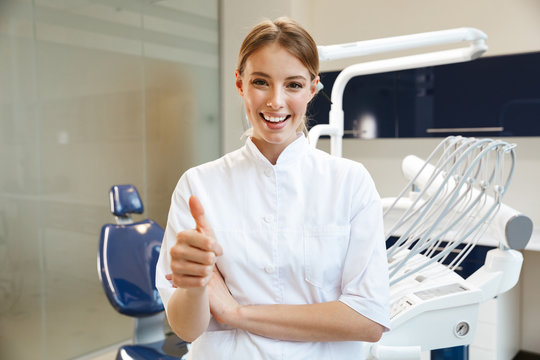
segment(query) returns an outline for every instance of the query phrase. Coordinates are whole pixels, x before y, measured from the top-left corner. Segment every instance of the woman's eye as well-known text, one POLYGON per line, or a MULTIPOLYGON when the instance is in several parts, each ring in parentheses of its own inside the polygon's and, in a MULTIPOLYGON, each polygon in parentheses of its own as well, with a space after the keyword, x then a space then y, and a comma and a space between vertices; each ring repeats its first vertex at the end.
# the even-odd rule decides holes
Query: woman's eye
POLYGON ((258 86, 263 86, 267 85, 267 82, 265 80, 261 79, 256 79, 252 81, 252 84, 258 86))
POLYGON ((288 85, 289 88, 296 89, 302 89, 303 87, 303 85, 299 83, 293 82, 288 85))

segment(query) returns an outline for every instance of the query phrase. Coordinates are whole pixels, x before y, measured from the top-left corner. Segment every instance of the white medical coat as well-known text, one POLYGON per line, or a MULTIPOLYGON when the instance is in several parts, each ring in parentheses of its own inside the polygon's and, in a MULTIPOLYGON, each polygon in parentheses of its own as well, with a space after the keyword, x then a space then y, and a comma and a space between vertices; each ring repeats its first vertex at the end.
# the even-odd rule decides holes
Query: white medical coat
MULTIPOLYGON (((339 300, 363 315, 389 328, 389 284, 380 199, 370 176, 362 165, 353 161, 335 157, 309 146, 305 137, 301 135, 283 151, 274 166, 265 158, 251 140, 247 140, 245 146, 219 159, 188 170, 180 179, 174 192, 156 274, 156 283, 165 307, 174 289, 164 275, 171 273, 169 249, 176 243, 176 232, 196 227, 188 206, 189 196, 194 195, 200 199, 208 219, 223 250, 223 255, 218 258, 217 265, 233 297, 242 305, 273 304, 306 304, 339 300)), ((191 346, 189 358, 195 360, 232 359, 236 360, 279 359, 287 360, 304 359, 346 360, 362 358, 362 342, 298 342, 274 340, 253 334, 243 330, 227 328, 212 319, 209 328, 191 346)))

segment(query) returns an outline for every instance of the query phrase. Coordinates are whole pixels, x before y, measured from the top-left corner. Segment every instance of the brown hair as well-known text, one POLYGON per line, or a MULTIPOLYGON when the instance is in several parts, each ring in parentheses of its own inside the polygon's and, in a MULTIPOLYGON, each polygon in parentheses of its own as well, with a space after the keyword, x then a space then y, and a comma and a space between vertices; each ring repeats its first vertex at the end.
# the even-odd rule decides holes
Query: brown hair
POLYGON ((285 17, 280 17, 273 21, 267 20, 260 23, 253 28, 243 41, 239 54, 237 70, 242 76, 246 62, 250 55, 262 47, 276 42, 301 61, 308 70, 312 80, 318 75, 319 69, 319 60, 316 43, 308 32, 295 21, 285 17))
MULTIPOLYGON (((245 38, 241 46, 238 58, 237 72, 242 76, 248 57, 261 48, 270 44, 277 43, 298 59, 307 69, 310 74, 312 80, 318 76, 319 70, 319 58, 316 44, 312 37, 303 27, 293 20, 286 17, 280 17, 273 21, 267 20, 263 21, 254 27, 245 38)), ((307 134, 307 130, 303 121, 300 130, 307 134)))

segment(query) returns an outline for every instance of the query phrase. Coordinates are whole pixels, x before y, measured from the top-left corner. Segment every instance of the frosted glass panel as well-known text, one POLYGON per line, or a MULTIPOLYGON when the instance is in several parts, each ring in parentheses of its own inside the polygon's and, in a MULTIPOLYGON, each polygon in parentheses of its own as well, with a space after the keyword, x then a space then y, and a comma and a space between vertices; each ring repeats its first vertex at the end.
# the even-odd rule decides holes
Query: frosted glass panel
POLYGON ((31 358, 33 350, 40 356, 45 345, 41 322, 43 314, 41 310, 44 302, 42 269, 43 263, 39 233, 39 202, 37 198, 39 194, 39 133, 37 117, 37 103, 35 77, 35 50, 33 40, 32 1, 17 1, 16 3, 0 2, 0 216, 0 359, 31 358), (27 345, 27 339, 32 339, 33 344, 31 348, 27 345))
POLYGON ((133 330, 133 320, 114 311, 104 295, 96 270, 96 255, 101 225, 114 221, 108 207, 108 190, 114 184, 132 183, 140 190, 145 206, 145 215, 165 226, 171 193, 181 173, 191 166, 217 158, 220 154, 218 39, 217 1, 33 0, 0 0, 0 359, 71 359, 129 339, 133 330))

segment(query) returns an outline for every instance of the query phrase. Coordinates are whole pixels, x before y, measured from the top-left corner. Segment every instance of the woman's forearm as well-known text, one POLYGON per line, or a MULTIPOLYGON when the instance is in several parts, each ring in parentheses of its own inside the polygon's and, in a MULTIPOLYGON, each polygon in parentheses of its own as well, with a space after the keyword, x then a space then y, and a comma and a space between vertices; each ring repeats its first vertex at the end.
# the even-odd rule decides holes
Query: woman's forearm
POLYGON ((198 288, 177 288, 171 296, 167 308, 167 317, 172 330, 182 339, 189 342, 193 342, 197 338, 207 329, 210 320, 209 301, 206 287, 198 288))
POLYGON ((379 341, 384 328, 379 324, 361 315, 340 301, 333 301, 324 303, 301 305, 264 305, 242 306, 225 318, 224 322, 233 327, 240 328, 259 335, 276 339, 294 341, 343 341, 350 340, 374 342, 379 341))

